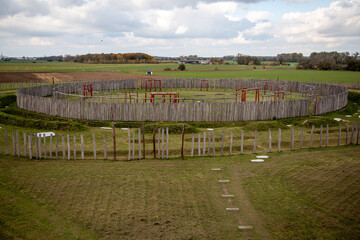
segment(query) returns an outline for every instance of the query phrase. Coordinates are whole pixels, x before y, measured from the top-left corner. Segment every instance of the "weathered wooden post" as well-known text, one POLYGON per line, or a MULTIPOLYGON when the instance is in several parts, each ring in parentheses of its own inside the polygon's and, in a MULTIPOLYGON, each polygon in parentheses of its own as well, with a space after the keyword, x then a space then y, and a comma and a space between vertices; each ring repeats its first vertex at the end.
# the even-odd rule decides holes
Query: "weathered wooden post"
POLYGON ((7 130, 4 130, 5 142, 5 154, 8 154, 8 147, 7 134, 7 130))
POLYGON ((282 151, 281 150, 281 128, 279 128, 278 131, 278 152, 282 151))
POLYGON ((166 131, 166 157, 168 160, 169 156, 169 129, 167 126, 166 131))
POLYGON ((76 160, 76 137, 77 136, 73 135, 74 148, 73 149, 74 151, 73 156, 74 156, 74 160, 76 160))
POLYGON ((134 161, 135 157, 135 129, 133 129, 132 136, 132 158, 134 161))
POLYGON ((323 127, 321 124, 320 129, 320 142, 319 146, 321 149, 322 145, 322 137, 323 127))
POLYGON ((29 151, 29 159, 32 159, 32 154, 33 156, 32 151, 32 137, 30 133, 28 136, 29 151))
POLYGON ((210 156, 211 141, 211 132, 209 132, 208 135, 208 156, 210 156))
POLYGON ((17 155, 16 154, 16 142, 15 133, 16 132, 12 131, 12 135, 13 147, 13 156, 17 155))
POLYGON ((221 156, 223 156, 224 144, 224 140, 223 131, 221 131, 221 156))
POLYGON ((326 140, 325 147, 328 147, 329 139, 329 126, 327 123, 326 128, 326 140))
POLYGON ((65 160, 66 155, 65 150, 65 138, 63 133, 62 135, 62 145, 63 159, 65 160))
POLYGON ((17 152, 17 156, 20 157, 20 149, 19 136, 19 132, 16 132, 16 140, 17 152))
POLYGON ((26 158, 27 154, 27 136, 25 132, 23 133, 24 143, 24 155, 26 158))
POLYGON ((272 152, 272 143, 271 130, 272 129, 268 128, 269 140, 269 152, 272 152))
POLYGON ((68 133, 67 136, 67 142, 68 156, 68 160, 70 160, 71 151, 70 144, 70 137, 68 133))
POLYGON ((146 157, 145 153, 146 155, 145 147, 145 134, 144 121, 142 124, 142 135, 143 149, 142 148, 143 152, 143 159, 147 158, 146 157))
POLYGON ((50 135, 49 148, 49 157, 52 158, 52 135, 50 135))
POLYGON ((230 138, 230 144, 229 155, 232 155, 232 151, 233 137, 233 131, 231 131, 230 138))
POLYGON ((349 145, 348 144, 349 140, 348 142, 349 128, 348 123, 346 123, 346 141, 345 145, 349 145))
POLYGON ((203 135, 203 156, 205 156, 206 152, 206 132, 204 132, 203 135))
POLYGON ((291 151, 295 150, 294 149, 294 128, 292 125, 291 130, 291 151))
POLYGON ((131 135, 130 128, 128 128, 128 160, 131 160, 131 135))
POLYGON ((138 150, 139 154, 138 152, 139 157, 139 161, 142 157, 141 154, 141 130, 139 127, 138 132, 138 150))
POLYGON ((303 126, 301 131, 300 144, 300 149, 304 148, 303 147, 303 140, 304 130, 304 126, 303 126))
POLYGON ((47 157, 47 147, 46 136, 44 133, 43 137, 44 139, 44 159, 48 158, 47 157))
POLYGON ((38 140, 38 149, 39 147, 38 151, 39 156, 40 160, 42 157, 41 142, 41 135, 40 135, 37 140, 38 140))
POLYGON ((200 158, 201 154, 201 133, 198 133, 198 155, 200 158))
POLYGON ((243 154, 243 150, 244 138, 244 133, 242 129, 241 131, 241 141, 240 154, 243 154))
POLYGON ((185 123, 183 126, 182 133, 182 137, 181 152, 181 159, 184 160, 184 154, 183 150, 184 146, 184 141, 185 127, 185 123))
POLYGON ((309 144, 309 148, 312 148, 313 132, 314 132, 314 126, 313 124, 311 131, 310 140, 309 144))
POLYGON ((154 159, 156 159, 156 148, 155 137, 156 131, 156 127, 154 124, 153 129, 153 151, 154 159))
POLYGON ((254 155, 256 152, 257 138, 257 129, 255 129, 255 133, 254 136, 255 134, 254 141, 254 145, 253 151, 254 155))
POLYGON ((192 138, 191 151, 191 157, 193 157, 194 153, 194 133, 192 133, 192 138))
POLYGON ((93 145, 93 149, 94 159, 96 160, 97 155, 96 154, 96 142, 95 135, 96 134, 92 133, 93 145))
POLYGON ((84 160, 84 141, 83 134, 80 135, 81 147, 81 159, 84 160))
POLYGON ((158 131, 158 158, 161 158, 161 128, 159 128, 158 131))
POLYGON ((213 148, 213 156, 215 156, 215 137, 214 132, 212 132, 212 136, 213 148))
POLYGON ((353 144, 355 142, 353 140, 354 136, 355 122, 353 122, 352 127, 351 136, 350 140, 350 144, 353 144))
POLYGON ((337 146, 340 146, 341 136, 341 124, 339 124, 339 130, 338 137, 337 146))
POLYGON ((163 127, 162 130, 162 140, 161 138, 162 142, 161 145, 162 143, 162 158, 163 160, 165 156, 163 155, 165 155, 164 142, 165 141, 164 137, 164 133, 165 129, 163 127))
POLYGON ((55 136, 55 156, 57 160, 58 158, 58 139, 56 134, 55 136))
MULTIPOLYGON (((113 140, 113 160, 116 161, 116 137, 115 126, 114 122, 112 122, 112 126, 113 140)), ((105 136, 105 146, 106 144, 106 134, 105 136)), ((106 145, 105 148, 106 149, 106 145)), ((104 151, 106 152, 106 150, 104 151)))

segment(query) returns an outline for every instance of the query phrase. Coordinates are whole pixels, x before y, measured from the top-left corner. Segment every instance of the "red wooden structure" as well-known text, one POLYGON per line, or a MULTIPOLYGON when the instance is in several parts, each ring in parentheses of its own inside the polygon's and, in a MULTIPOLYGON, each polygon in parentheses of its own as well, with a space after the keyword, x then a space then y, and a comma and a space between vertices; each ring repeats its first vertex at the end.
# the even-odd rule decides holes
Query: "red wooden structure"
POLYGON ((83 100, 85 101, 88 96, 88 92, 90 91, 90 94, 92 98, 93 96, 93 85, 91 84, 87 84, 83 85, 83 100))
POLYGON ((284 100, 285 95, 285 91, 275 91, 274 94, 274 101, 275 101, 280 98, 281 93, 282 95, 282 100, 284 100))
POLYGON ((200 91, 202 91, 203 82, 206 83, 206 91, 208 91, 209 84, 207 79, 203 79, 202 81, 201 79, 200 87, 200 91))
POLYGON ((160 92, 162 90, 161 85, 161 80, 152 79, 149 79, 145 80, 145 91, 148 91, 149 88, 149 91, 152 91, 152 88, 154 88, 156 92, 157 88, 157 82, 159 86, 159 88, 160 92))
POLYGON ((267 85, 268 84, 270 85, 270 89, 272 92, 273 88, 273 85, 277 85, 277 91, 279 91, 279 83, 269 81, 265 81, 264 84, 264 95, 266 95, 267 85))
POLYGON ((153 98, 156 96, 162 96, 163 102, 164 104, 165 102, 165 96, 169 96, 170 103, 171 102, 178 103, 179 101, 179 93, 171 92, 153 92, 149 94, 151 95, 150 98, 150 102, 153 103, 155 99, 153 98), (173 95, 174 99, 172 101, 172 97, 173 95))
POLYGON ((242 89, 241 102, 246 102, 246 95, 247 91, 255 91, 255 101, 259 101, 260 99, 259 89, 257 88, 251 88, 247 89, 242 89))
POLYGON ((236 101, 237 103, 238 95, 238 91, 246 89, 246 87, 242 87, 244 88, 240 88, 235 90, 236 92, 235 96, 236 94, 236 101))

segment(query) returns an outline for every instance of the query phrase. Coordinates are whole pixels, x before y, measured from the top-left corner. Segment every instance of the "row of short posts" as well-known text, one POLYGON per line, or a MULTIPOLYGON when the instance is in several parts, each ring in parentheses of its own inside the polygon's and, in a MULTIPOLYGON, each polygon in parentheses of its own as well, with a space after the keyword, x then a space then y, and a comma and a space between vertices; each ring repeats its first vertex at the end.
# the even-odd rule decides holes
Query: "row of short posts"
MULTIPOLYGON (((61 145, 62 159, 71 159, 71 152, 73 152, 73 159, 76 160, 76 136, 64 135, 63 133, 60 140, 57 135, 49 137, 49 144, 47 141, 47 137, 34 134, 29 134, 23 133, 24 152, 24 156, 29 156, 30 159, 34 158, 38 159, 45 158, 59 158, 59 146, 58 141, 61 141, 61 145), (53 156, 53 141, 55 141, 55 156, 53 156), (71 142, 73 142, 73 149, 71 149, 71 142), (35 152, 33 152, 33 144, 35 147, 35 152)), ((215 145, 215 133, 209 130, 208 132, 198 133, 197 140, 198 138, 197 146, 198 150, 196 155, 195 133, 192 133, 191 140, 191 149, 190 156, 216 156, 215 145)), ((145 147, 144 124, 141 129, 128 129, 128 160, 141 159, 145 159, 145 147), (138 154, 135 156, 136 148, 138 154)), ((169 128, 157 128, 153 126, 153 150, 154 158, 165 159, 169 158, 169 128), (157 132, 157 142, 155 138, 157 132)), ((359 145, 360 133, 359 123, 354 122, 350 131, 349 123, 346 123, 345 141, 345 145, 352 144, 359 145)), ((323 126, 321 125, 319 131, 320 138, 319 141, 319 147, 329 147, 329 125, 323 126)), ((13 144, 12 155, 20 157, 20 136, 19 132, 12 131, 12 142, 13 144)), ((291 125, 291 136, 290 149, 295 150, 295 138, 294 127, 291 125)), ((313 139, 316 126, 312 126, 310 134, 309 148, 314 148, 314 142, 313 139)), ((114 124, 112 124, 113 128, 113 159, 116 160, 116 141, 114 124)), ((282 130, 280 127, 278 131, 277 151, 281 152, 282 130)), ((96 140, 94 132, 92 135, 93 155, 93 159, 97 159, 96 148, 96 140)), ((233 131, 230 131, 229 155, 233 155, 233 131)), ((7 130, 4 130, 5 144, 5 154, 9 154, 8 141, 8 135, 7 130)), ((84 152, 84 139, 83 134, 80 135, 81 149, 81 159, 85 159, 84 152)), ((244 154, 244 133, 241 129, 240 154, 244 154)), ((269 141, 268 151, 272 153, 272 132, 270 128, 268 131, 269 141)), ((254 136, 253 154, 257 152, 257 141, 258 133, 255 129, 254 136)), ((184 142, 185 124, 182 132, 181 153, 182 159, 184 156, 184 142)), ((304 148, 304 127, 302 126, 300 138, 300 149, 304 148)), ((339 124, 337 146, 340 146, 343 125, 339 124)), ((221 131, 221 144, 220 155, 224 156, 224 133, 221 131)), ((108 160, 107 151, 107 137, 104 133, 104 158, 108 160)))

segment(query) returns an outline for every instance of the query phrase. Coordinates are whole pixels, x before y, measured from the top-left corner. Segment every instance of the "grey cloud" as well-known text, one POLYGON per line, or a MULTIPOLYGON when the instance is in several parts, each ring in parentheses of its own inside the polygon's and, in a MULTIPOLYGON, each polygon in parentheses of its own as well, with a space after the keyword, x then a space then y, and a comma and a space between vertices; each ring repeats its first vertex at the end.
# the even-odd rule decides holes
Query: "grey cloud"
POLYGON ((0 12, 0 16, 1 18, 15 15, 21 13, 27 16, 44 15, 48 14, 50 12, 49 5, 48 3, 35 0, 29 0, 18 2, 19 1, 7 0, 0 0, 0 6, 1 4, 0 12))

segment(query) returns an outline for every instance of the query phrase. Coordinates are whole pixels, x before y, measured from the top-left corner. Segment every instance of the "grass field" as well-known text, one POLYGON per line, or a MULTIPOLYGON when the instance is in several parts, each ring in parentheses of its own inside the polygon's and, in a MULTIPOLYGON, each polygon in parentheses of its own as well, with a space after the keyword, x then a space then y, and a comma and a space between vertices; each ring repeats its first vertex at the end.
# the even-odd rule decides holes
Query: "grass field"
POLYGON ((255 164, 250 162, 251 155, 209 158, 200 158, 180 160, 147 160, 126 162, 98 161, 89 160, 79 161, 47 160, 33 161, 5 156, 0 157, 1 178, 0 238, 11 237, 29 239, 249 239, 356 239, 360 237, 359 186, 360 165, 358 161, 359 146, 348 146, 339 148, 306 150, 289 153, 271 154, 269 159, 265 163, 255 164), (243 232, 237 229, 238 224, 254 226, 254 230, 243 232), (230 202, 220 196, 226 192, 235 196, 230 202), (226 211, 225 207, 240 207, 239 212, 226 211), (218 183, 218 179, 229 179, 230 183, 222 184, 218 183), (211 168, 223 168, 221 172, 210 171, 211 168))
POLYGON ((253 66, 231 65, 198 65, 186 64, 187 71, 164 71, 165 68, 169 68, 172 70, 176 70, 179 64, 91 64, 69 63, 0 63, 0 72, 76 72, 118 72, 139 75, 144 75, 148 71, 153 71, 154 75, 181 78, 248 78, 269 79, 274 80, 278 78, 281 80, 310 82, 314 80, 316 82, 328 82, 360 84, 360 72, 338 71, 295 70, 294 67, 283 66, 267 67, 264 69, 260 66, 255 70, 253 66))

